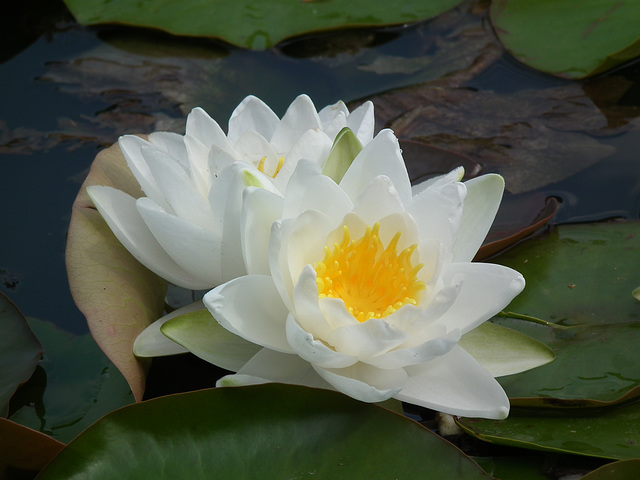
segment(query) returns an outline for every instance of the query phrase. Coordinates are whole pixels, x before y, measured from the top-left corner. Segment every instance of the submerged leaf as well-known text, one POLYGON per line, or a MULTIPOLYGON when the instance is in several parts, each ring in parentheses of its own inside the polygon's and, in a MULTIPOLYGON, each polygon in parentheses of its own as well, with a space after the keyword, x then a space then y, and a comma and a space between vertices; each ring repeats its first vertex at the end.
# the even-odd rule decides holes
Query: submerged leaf
POLYGON ((20 384, 26 382, 33 373, 38 362, 43 349, 41 344, 31 330, 25 318, 15 305, 1 292, 0 293, 0 342, 0 417, 5 417, 8 412, 10 399, 20 384))

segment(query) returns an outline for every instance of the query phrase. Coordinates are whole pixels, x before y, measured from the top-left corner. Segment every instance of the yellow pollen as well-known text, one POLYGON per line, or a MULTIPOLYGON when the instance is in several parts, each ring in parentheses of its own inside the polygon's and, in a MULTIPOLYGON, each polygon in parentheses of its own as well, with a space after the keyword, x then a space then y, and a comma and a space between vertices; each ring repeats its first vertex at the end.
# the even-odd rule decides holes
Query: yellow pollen
MULTIPOLYGON (((273 178, 275 178, 281 169, 283 165, 284 161, 284 156, 281 156, 276 167, 275 172, 271 175, 269 175, 273 178)), ((257 167, 259 171, 268 175, 264 170, 267 157, 263 156, 259 162, 257 167)))
POLYGON ((413 265, 411 257, 418 245, 414 244, 397 253, 397 245, 402 232, 397 232, 385 249, 379 237, 380 224, 376 223, 373 227, 368 226, 362 238, 354 242, 351 238, 349 229, 345 224, 342 242, 334 244, 333 249, 324 246, 324 259, 312 265, 317 275, 319 298, 341 298, 347 309, 358 321, 363 322, 372 318, 381 318, 391 314, 403 306, 409 304, 416 305, 420 292, 426 288, 424 282, 417 279, 417 275, 423 264, 413 265))

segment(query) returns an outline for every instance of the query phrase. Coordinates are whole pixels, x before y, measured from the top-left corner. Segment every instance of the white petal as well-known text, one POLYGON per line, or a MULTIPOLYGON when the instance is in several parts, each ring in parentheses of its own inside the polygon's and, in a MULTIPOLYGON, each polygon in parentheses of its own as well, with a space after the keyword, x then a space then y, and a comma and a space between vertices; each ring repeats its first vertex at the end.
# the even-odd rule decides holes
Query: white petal
POLYGON ((367 144, 354 160, 342 179, 340 185, 352 199, 356 199, 373 178, 382 175, 389 177, 404 204, 409 205, 412 193, 409 178, 397 139, 390 130, 383 130, 372 140, 367 144))
POLYGON ((301 160, 291 178, 286 190, 282 214, 284 218, 296 217, 306 210, 316 210, 324 213, 330 218, 340 219, 351 209, 353 205, 350 199, 340 187, 328 177, 322 174, 319 165, 307 160, 301 160))
POLYGON ((285 326, 286 319, 289 312, 281 300, 271 278, 265 275, 250 275, 239 277, 216 288, 205 295, 203 300, 205 305, 220 324, 230 331, 253 343, 284 353, 293 353, 293 349, 289 345, 286 337, 285 326))
POLYGON ((125 157, 128 167, 132 172, 146 196, 153 200, 165 210, 171 209, 164 198, 164 194, 158 186, 149 168, 145 159, 142 155, 141 150, 142 146, 149 146, 150 143, 134 135, 126 135, 118 138, 118 143, 125 157))
POLYGON ((176 161, 184 168, 188 169, 188 163, 187 152, 183 136, 172 132, 153 132, 148 137, 149 142, 160 149, 165 152, 176 161))
POLYGON ((359 196, 354 203, 353 212, 362 218, 367 225, 372 225, 381 218, 391 214, 405 211, 403 204, 393 184, 389 178, 385 176, 378 176, 373 179, 359 196))
POLYGON ((461 182, 463 178, 464 174, 464 169, 461 165, 448 173, 428 179, 416 185, 412 186, 412 191, 414 196, 429 188, 436 188, 443 185, 454 182, 461 182))
POLYGON ((193 223, 165 212, 150 199, 143 197, 136 202, 137 208, 146 225, 157 240, 170 257, 203 285, 200 289, 211 288, 222 282, 221 265, 221 238, 218 234, 193 223))
POLYGON ((319 211, 307 210, 298 217, 294 219, 276 221, 272 226, 269 248, 269 265, 271 274, 280 293, 289 310, 293 311, 292 297, 294 286, 306 265, 315 263, 323 258, 324 250, 324 242, 333 226, 328 217, 319 211))
POLYGON ((404 348, 400 347, 386 353, 371 358, 366 361, 367 364, 381 368, 400 368, 412 365, 418 365, 445 354, 455 346, 460 338, 460 332, 455 330, 448 333, 440 332, 440 336, 428 340, 416 346, 408 348, 404 348))
POLYGON ((305 360, 315 365, 326 368, 342 368, 350 366, 358 362, 357 358, 337 352, 326 345, 321 341, 315 339, 314 336, 301 328, 292 315, 289 315, 286 324, 286 332, 289 343, 296 353, 305 360))
POLYGON ((283 153, 288 152, 302 135, 309 129, 321 129, 321 123, 314 105, 310 98, 306 95, 299 95, 291 104, 288 108, 273 134, 271 138, 267 137, 278 152, 283 153))
POLYGON ((503 419, 507 417, 509 410, 509 401, 504 391, 497 381, 466 352, 461 347, 456 346, 448 353, 424 364, 406 368, 409 378, 401 392, 395 396, 396 399, 454 415, 495 419, 503 419))
POLYGON ((244 133, 252 130, 257 132, 265 138, 270 139, 280 121, 276 114, 261 100, 253 96, 248 96, 236 107, 229 120, 228 133, 227 138, 232 147, 244 133))
POLYGON ((374 106, 371 101, 367 101, 354 110, 347 118, 347 125, 353 132, 363 146, 370 142, 372 139, 375 125, 374 106))
POLYGON ((206 197, 202 197, 194 188, 190 178, 182 167, 174 160, 165 153, 144 146, 141 151, 157 184, 163 193, 165 199, 171 208, 171 212, 184 219, 197 224, 204 228, 211 229, 213 225, 213 220, 206 197))
MULTIPOLYGON (((347 107, 344 102, 340 100, 334 104, 325 106, 324 108, 317 113, 323 126, 323 130, 327 131, 327 126, 334 122, 336 118, 341 117, 345 118, 349 115, 349 111, 347 107)), ((337 131, 334 133, 338 133, 337 131)))
POLYGON ((186 128, 186 136, 190 136, 200 141, 208 150, 214 145, 226 150, 230 148, 227 138, 224 132, 217 122, 213 119, 200 107, 195 107, 187 117, 186 128))
POLYGON ((495 173, 478 177, 465 182, 467 189, 467 195, 464 205, 459 229, 453 250, 453 262, 470 262, 473 258, 482 244, 494 220, 501 201, 504 189, 504 179, 495 173))
POLYGON ((123 246, 141 263, 156 274, 172 283, 194 290, 207 288, 207 284, 196 276, 184 269, 172 259, 154 237, 136 208, 136 199, 123 192, 110 187, 98 186, 89 186, 86 191, 111 230, 123 246))
POLYGON ((314 367, 318 374, 329 383, 337 390, 358 400, 366 402, 380 402, 388 399, 398 394, 407 379, 407 375, 403 369, 397 369, 389 370, 372 367, 361 363, 358 363, 352 366, 342 369, 326 369, 319 367, 314 367))
POLYGON ((485 263, 473 263, 465 262, 451 264, 444 273, 443 278, 445 285, 461 284, 461 288, 456 300, 452 306, 439 319, 451 329, 458 328, 463 334, 471 330, 496 314, 506 307, 516 295, 522 291, 525 285, 525 280, 519 272, 500 265, 485 263))
POLYGON ((408 209, 418 225, 421 238, 428 238, 437 240, 449 250, 452 246, 458 232, 463 210, 463 204, 466 194, 465 184, 457 182, 423 190, 420 194, 413 197, 413 201, 408 209))
POLYGON ((220 173, 212 185, 209 201, 214 225, 222 225, 221 254, 222 281, 227 281, 246 274, 246 269, 243 257, 241 236, 242 204, 243 192, 246 187, 244 182, 243 173, 247 166, 244 162, 235 162, 220 173))
POLYGON ((327 159, 331 150, 332 142, 325 132, 315 129, 311 129, 302 134, 286 155, 282 167, 274 180, 274 184, 280 191, 284 193, 290 178, 300 160, 305 159, 321 166, 323 166, 327 159))
POLYGON ((332 331, 328 337, 322 339, 338 351, 347 355, 356 357, 362 361, 366 362, 373 357, 377 356, 397 347, 406 341, 407 335, 402 331, 392 326, 383 319, 372 318, 364 322, 340 327, 332 331))
POLYGON ((162 317, 151 324, 141 332, 135 340, 133 346, 133 354, 139 357, 151 357, 172 355, 189 352, 188 350, 171 340, 161 333, 160 329, 167 321, 185 313, 196 311, 204 308, 202 301, 198 301, 180 308, 162 317))
POLYGON ((243 220, 241 226, 241 236, 243 256, 248 274, 262 274, 266 275, 270 273, 269 264, 269 239, 273 222, 282 216, 283 200, 281 196, 262 188, 251 187, 245 190, 242 209, 243 220))
POLYGON ((239 139, 235 146, 235 150, 240 160, 257 167, 263 158, 265 158, 263 173, 264 172, 271 176, 275 173, 279 160, 279 156, 270 143, 261 135, 254 131, 246 131, 239 139))
POLYGON ((238 372, 239 375, 243 375, 260 378, 273 382, 301 385, 320 388, 331 388, 314 370, 310 364, 297 355, 286 354, 273 351, 265 348, 260 351, 244 366, 238 372))

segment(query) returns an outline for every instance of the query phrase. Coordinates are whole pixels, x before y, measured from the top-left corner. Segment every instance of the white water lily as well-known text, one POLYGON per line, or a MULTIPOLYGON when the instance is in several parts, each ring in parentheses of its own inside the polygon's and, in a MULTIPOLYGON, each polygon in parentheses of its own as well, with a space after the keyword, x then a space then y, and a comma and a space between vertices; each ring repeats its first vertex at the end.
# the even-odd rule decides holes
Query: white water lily
POLYGON ((254 171, 253 177, 259 176, 262 187, 268 182, 271 190, 284 192, 290 177, 301 157, 322 167, 331 149, 334 138, 345 127, 349 127, 363 145, 373 137, 374 120, 372 103, 368 102, 350 113, 343 102, 328 106, 318 112, 307 95, 301 95, 294 100, 281 120, 269 107, 256 97, 249 96, 236 108, 230 118, 227 133, 199 107, 188 115, 185 136, 164 132, 152 133, 147 140, 129 135, 119 138, 119 145, 133 174, 146 195, 138 199, 112 187, 94 186, 87 188, 89 196, 120 242, 146 267, 172 283, 190 289, 207 289, 246 273, 242 256, 239 223, 242 194, 245 184, 235 168, 225 168, 234 164, 254 171))
POLYGON ((458 343, 461 337, 503 309, 524 287, 524 277, 512 269, 498 265, 471 262, 492 224, 504 190, 504 181, 499 175, 485 175, 461 184, 461 169, 412 189, 396 138, 385 130, 365 146, 338 183, 322 173, 316 162, 301 160, 289 180, 284 197, 263 188, 248 188, 243 198, 243 251, 248 275, 229 281, 204 296, 204 304, 222 327, 260 348, 234 375, 223 378, 218 385, 250 384, 270 381, 330 387, 362 401, 379 402, 391 397, 451 414, 499 419, 507 417, 510 401, 491 373, 458 343), (274 219, 267 253, 260 232, 274 219))

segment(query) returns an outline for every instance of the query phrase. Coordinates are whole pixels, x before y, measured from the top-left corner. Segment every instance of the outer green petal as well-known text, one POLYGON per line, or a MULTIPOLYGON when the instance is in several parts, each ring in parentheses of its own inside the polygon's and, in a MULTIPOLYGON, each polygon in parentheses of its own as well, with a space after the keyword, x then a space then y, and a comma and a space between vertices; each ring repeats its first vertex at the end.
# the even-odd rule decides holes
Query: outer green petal
POLYGON ((459 341, 459 345, 469 353, 486 369, 495 377, 519 373, 548 363, 554 360, 555 355, 550 348, 534 339, 517 331, 488 322, 485 323, 464 335, 459 341))

